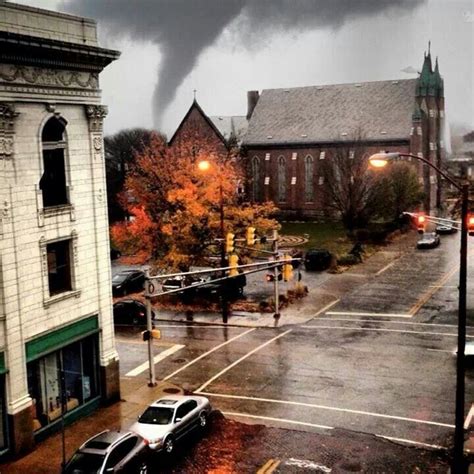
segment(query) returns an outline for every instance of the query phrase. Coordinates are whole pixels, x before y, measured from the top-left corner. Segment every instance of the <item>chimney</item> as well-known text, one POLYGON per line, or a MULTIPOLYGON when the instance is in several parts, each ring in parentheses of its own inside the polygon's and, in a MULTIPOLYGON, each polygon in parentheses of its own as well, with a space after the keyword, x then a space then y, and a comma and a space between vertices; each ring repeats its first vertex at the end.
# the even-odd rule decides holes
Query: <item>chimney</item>
POLYGON ((252 91, 247 91, 247 96, 248 108, 246 117, 249 121, 257 104, 259 97, 259 92, 256 90, 252 91))

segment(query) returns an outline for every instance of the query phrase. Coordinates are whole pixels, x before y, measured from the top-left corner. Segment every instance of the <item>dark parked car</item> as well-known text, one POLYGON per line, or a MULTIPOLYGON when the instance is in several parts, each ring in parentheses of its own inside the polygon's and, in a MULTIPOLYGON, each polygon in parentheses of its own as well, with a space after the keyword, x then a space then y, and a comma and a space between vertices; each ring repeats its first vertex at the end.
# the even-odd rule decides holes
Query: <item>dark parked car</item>
POLYGON ((325 249, 309 249, 306 253, 304 259, 305 269, 311 271, 320 271, 328 269, 331 263, 332 257, 331 253, 325 249))
POLYGON ((110 256, 111 260, 115 260, 121 257, 121 253, 118 249, 112 248, 110 250, 110 256))
POLYGON ((107 430, 98 434, 90 439, 79 448, 66 465, 64 472, 67 474, 92 474, 115 473, 119 472, 124 473, 130 473, 145 474, 149 471, 146 458, 150 451, 144 439, 139 435, 130 431, 122 432, 116 432, 107 430))
POLYGON ((417 245, 416 245, 418 249, 429 249, 434 248, 439 246, 440 242, 440 238, 438 234, 434 232, 425 232, 417 242, 417 245))
MULTIPOLYGON (((219 296, 224 292, 228 297, 232 298, 243 296, 243 289, 246 285, 246 275, 240 275, 221 281, 213 281, 221 277, 216 273, 212 274, 204 274, 180 276, 167 279, 163 283, 163 291, 168 291, 180 288, 196 286, 196 288, 192 288, 181 292, 177 292, 177 295, 184 300, 191 300, 197 297, 202 297, 207 298, 215 296, 219 296)), ((208 269, 205 267, 192 267, 190 271, 198 271, 208 269)))
POLYGON ((112 289, 114 295, 124 295, 128 293, 141 291, 144 289, 145 275, 143 271, 139 270, 124 270, 119 273, 112 278, 112 289))
MULTIPOLYGON (((132 299, 126 299, 118 302, 113 305, 113 309, 114 323, 119 324, 132 324, 135 326, 142 326, 146 325, 146 305, 139 301, 132 299)), ((152 319, 155 319, 156 315, 152 309, 152 319)))
POLYGON ((454 225, 449 223, 445 223, 443 224, 438 224, 436 227, 436 233, 441 234, 452 234, 457 232, 457 228, 453 226, 454 225))

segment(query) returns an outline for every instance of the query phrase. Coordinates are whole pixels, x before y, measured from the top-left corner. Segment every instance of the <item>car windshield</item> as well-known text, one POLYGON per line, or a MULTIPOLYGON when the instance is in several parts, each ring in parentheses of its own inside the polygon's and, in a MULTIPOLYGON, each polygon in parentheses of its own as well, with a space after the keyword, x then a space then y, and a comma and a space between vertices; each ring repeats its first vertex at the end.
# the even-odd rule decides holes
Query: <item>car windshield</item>
POLYGON ((125 281, 127 279, 128 275, 129 274, 124 274, 120 273, 116 275, 112 278, 113 283, 121 283, 125 281))
POLYGON ((146 411, 142 414, 138 420, 141 423, 150 424, 154 424, 163 425, 171 423, 172 418, 174 413, 174 409, 170 408, 162 407, 148 407, 146 411))
POLYGON ((431 240, 435 238, 435 234, 433 233, 427 233, 423 235, 422 240, 431 240))
POLYGON ((105 457, 104 455, 95 454, 89 453, 82 453, 80 452, 75 454, 67 465, 64 472, 67 474, 95 474, 99 472, 103 464, 105 457))

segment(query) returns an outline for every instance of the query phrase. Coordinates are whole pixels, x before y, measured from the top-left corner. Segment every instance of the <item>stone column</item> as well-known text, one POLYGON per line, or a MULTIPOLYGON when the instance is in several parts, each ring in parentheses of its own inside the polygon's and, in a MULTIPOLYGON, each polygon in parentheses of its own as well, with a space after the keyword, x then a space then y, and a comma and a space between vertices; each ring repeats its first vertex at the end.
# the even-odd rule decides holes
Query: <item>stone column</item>
POLYGON ((100 336, 100 362, 103 403, 108 403, 118 400, 120 396, 119 359, 115 346, 112 306, 109 236, 107 210, 107 200, 103 143, 103 120, 107 114, 107 107, 102 105, 86 105, 85 110, 89 125, 90 159, 92 181, 94 225, 96 249, 96 265, 97 285, 99 298, 100 320, 101 331, 100 336), (101 278, 104 272, 107 272, 107 278, 101 278))

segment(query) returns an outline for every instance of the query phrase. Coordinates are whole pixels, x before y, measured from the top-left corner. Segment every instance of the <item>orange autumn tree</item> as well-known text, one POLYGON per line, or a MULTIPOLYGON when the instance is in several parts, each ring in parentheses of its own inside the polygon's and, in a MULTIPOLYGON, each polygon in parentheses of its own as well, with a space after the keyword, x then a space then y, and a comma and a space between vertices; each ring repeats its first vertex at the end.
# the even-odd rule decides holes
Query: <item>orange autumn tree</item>
POLYGON ((206 257, 219 254, 219 244, 216 239, 221 238, 220 219, 221 198, 224 211, 224 230, 243 237, 248 226, 253 226, 261 236, 280 225, 270 216, 278 209, 271 203, 253 204, 243 202, 238 190, 238 183, 242 182, 242 174, 235 149, 218 154, 213 147, 201 138, 198 142, 191 137, 186 137, 170 147, 161 136, 155 135, 141 153, 135 157, 135 162, 127 176, 122 202, 135 217, 133 222, 113 225, 111 231, 115 244, 120 248, 147 255, 148 259, 167 269, 187 269, 191 265, 206 263, 206 257), (210 164, 208 171, 202 171, 197 164, 205 160, 210 164))

